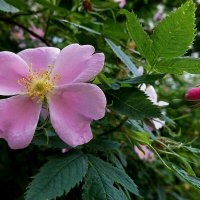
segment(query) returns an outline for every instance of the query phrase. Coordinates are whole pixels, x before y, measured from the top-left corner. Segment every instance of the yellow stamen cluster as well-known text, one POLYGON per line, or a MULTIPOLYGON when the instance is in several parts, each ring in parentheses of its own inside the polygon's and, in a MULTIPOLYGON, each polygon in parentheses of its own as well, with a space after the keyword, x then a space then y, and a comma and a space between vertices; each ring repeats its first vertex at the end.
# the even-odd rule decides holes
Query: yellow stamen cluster
POLYGON ((49 65, 49 70, 38 70, 40 71, 32 70, 31 66, 29 69, 29 74, 28 76, 17 81, 18 84, 21 85, 25 93, 26 93, 33 99, 38 101, 39 102, 43 102, 47 94, 52 93, 52 92, 54 88, 55 82, 59 80, 61 78, 57 75, 51 78, 51 74, 53 67, 52 65, 49 65))

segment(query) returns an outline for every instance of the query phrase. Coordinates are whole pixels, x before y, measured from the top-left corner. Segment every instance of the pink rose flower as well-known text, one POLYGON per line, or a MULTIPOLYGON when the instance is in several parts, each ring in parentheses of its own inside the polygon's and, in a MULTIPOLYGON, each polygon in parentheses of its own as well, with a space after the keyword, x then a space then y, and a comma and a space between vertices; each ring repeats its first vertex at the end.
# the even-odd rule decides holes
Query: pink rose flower
MULTIPOLYGON (((167 102, 163 101, 158 101, 157 93, 156 92, 153 86, 149 85, 149 87, 148 85, 144 91, 149 98, 152 102, 153 104, 158 106, 161 107, 169 105, 167 102)), ((152 122, 157 130, 161 128, 165 125, 165 121, 163 121, 158 118, 154 118, 152 121, 152 122)))
MULTIPOLYGON (((153 104, 158 106, 161 107, 169 105, 167 102, 163 101, 158 101, 158 97, 156 92, 153 86, 151 85, 146 86, 146 84, 142 84, 142 86, 140 88, 141 90, 145 92, 145 93, 148 97, 149 99, 153 104)), ((163 121, 158 118, 154 118, 151 122, 152 122, 154 126, 152 127, 150 124, 148 126, 150 131, 152 131, 154 128, 155 126, 155 130, 156 128, 157 130, 161 128, 165 125, 165 121, 163 121)), ((138 69, 139 74, 142 75, 143 75, 144 71, 143 67, 141 65, 138 69)), ((164 111, 163 114, 165 114, 164 111)))
POLYGON ((115 0, 113 1, 119 3, 119 7, 122 8, 126 5, 126 0, 115 0))
POLYGON ((143 160, 150 162, 153 162, 155 160, 155 156, 154 152, 153 152, 144 145, 140 145, 140 146, 143 151, 143 152, 140 150, 139 149, 137 146, 134 146, 134 150, 140 159, 143 160))
POLYGON ((193 88, 189 90, 188 90, 185 96, 186 100, 191 101, 196 101, 200 100, 200 87, 195 87, 197 88, 193 88))
POLYGON ((44 103, 48 103, 51 123, 58 135, 64 142, 73 147, 89 142, 93 138, 90 124, 93 120, 97 120, 101 118, 105 115, 106 99, 104 94, 98 86, 86 82, 94 78, 103 68, 105 58, 103 53, 96 53, 93 46, 87 45, 71 44, 60 51, 58 48, 50 47, 43 47, 23 50, 17 54, 8 51, 0 52, 0 95, 13 96, 8 98, 0 100, 0 138, 4 138, 12 149, 19 149, 27 147, 31 143, 38 121, 41 110, 44 103))

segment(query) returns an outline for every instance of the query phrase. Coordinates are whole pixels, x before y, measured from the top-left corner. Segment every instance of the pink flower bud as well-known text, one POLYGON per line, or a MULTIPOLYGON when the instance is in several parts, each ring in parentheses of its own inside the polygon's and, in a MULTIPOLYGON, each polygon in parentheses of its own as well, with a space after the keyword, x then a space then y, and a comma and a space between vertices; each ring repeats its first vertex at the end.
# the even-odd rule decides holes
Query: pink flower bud
POLYGON ((193 88, 189 90, 188 90, 185 96, 186 100, 192 101, 199 100, 200 100, 200 87, 195 87, 197 88, 193 88))

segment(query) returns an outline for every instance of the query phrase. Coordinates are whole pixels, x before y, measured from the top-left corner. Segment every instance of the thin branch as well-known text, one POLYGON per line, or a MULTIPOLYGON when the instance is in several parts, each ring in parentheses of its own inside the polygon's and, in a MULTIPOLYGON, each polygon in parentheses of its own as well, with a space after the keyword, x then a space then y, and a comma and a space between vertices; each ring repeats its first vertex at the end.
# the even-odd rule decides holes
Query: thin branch
POLYGON ((128 118, 126 115, 117 126, 111 129, 100 134, 101 135, 105 135, 116 131, 122 127, 124 123, 128 120, 128 118))
POLYGON ((39 35, 34 32, 23 25, 9 18, 0 17, 0 21, 3 21, 7 23, 15 25, 21 28, 29 33, 33 36, 35 37, 48 46, 50 46, 49 42, 45 39, 39 35))

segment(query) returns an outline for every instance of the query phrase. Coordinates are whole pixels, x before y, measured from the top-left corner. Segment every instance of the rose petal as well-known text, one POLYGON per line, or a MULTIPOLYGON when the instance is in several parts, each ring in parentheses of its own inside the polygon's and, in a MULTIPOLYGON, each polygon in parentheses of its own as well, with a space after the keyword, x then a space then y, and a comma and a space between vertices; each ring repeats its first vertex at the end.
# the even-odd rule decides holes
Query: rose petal
POLYGON ((101 89, 94 85, 85 83, 80 84, 75 84, 69 85, 65 87, 61 87, 56 90, 55 95, 49 98, 49 104, 50 116, 52 124, 57 133, 64 142, 73 147, 89 142, 92 138, 92 134, 90 126, 91 121, 102 118, 105 114, 105 110, 106 102, 105 96, 101 90, 101 89))
POLYGON ((60 52, 60 49, 52 47, 41 47, 37 48, 27 49, 20 52, 18 54, 21 58, 25 60, 25 61, 30 68, 31 66, 33 70, 37 70, 37 71, 42 69, 43 70, 47 70, 49 65, 53 65, 57 57, 60 52))
POLYGON ((141 77, 144 73, 144 69, 141 65, 138 69, 138 72, 141 77))
POLYGON ((161 128, 165 125, 165 121, 163 121, 158 118, 154 118, 152 121, 154 125, 156 130, 160 129, 161 128))
POLYGON ((140 90, 144 91, 145 93, 146 87, 147 89, 146 85, 147 84, 143 84, 140 86, 140 90))
POLYGON ((13 95, 18 94, 20 93, 22 89, 20 85, 17 82, 28 74, 28 67, 24 60, 22 59, 17 55, 11 52, 5 51, 4 52, 0 52, 0 95, 13 95))
POLYGON ((126 4, 126 0, 121 0, 120 4, 119 5, 120 8, 123 8, 126 4))
POLYGON ((164 101, 160 101, 156 103, 158 104, 157 105, 161 107, 166 106, 170 105, 169 104, 169 103, 164 101))
POLYGON ((113 1, 119 3, 119 7, 122 8, 126 5, 126 0, 115 0, 113 1))
POLYGON ((39 116, 41 109, 41 104, 36 103, 32 101, 29 97, 20 95, 18 95, 13 97, 1 100, 0 101, 0 116, 4 116, 0 118, 0 137, 5 139, 8 143, 11 149, 19 149, 27 147, 30 144, 38 122, 39 116))
POLYGON ((65 99, 66 101, 70 102, 70 105, 75 111, 80 113, 86 117, 92 119, 96 120, 100 119, 105 116, 106 98, 102 90, 97 86, 93 84, 85 83, 74 83, 76 84, 71 84, 59 87, 57 87, 57 94, 62 95, 65 99))
POLYGON ((103 53, 98 53, 94 54, 95 50, 93 46, 87 45, 72 44, 64 48, 60 53, 55 63, 55 68, 53 69, 52 76, 59 75, 60 79, 57 85, 63 85, 68 83, 77 82, 75 83, 82 82, 86 82, 94 78, 102 69, 104 64, 104 60, 105 58, 103 53))
POLYGON ((149 87, 148 85, 145 91, 145 92, 151 101, 155 104, 157 104, 157 94, 153 86, 150 85, 149 87))

